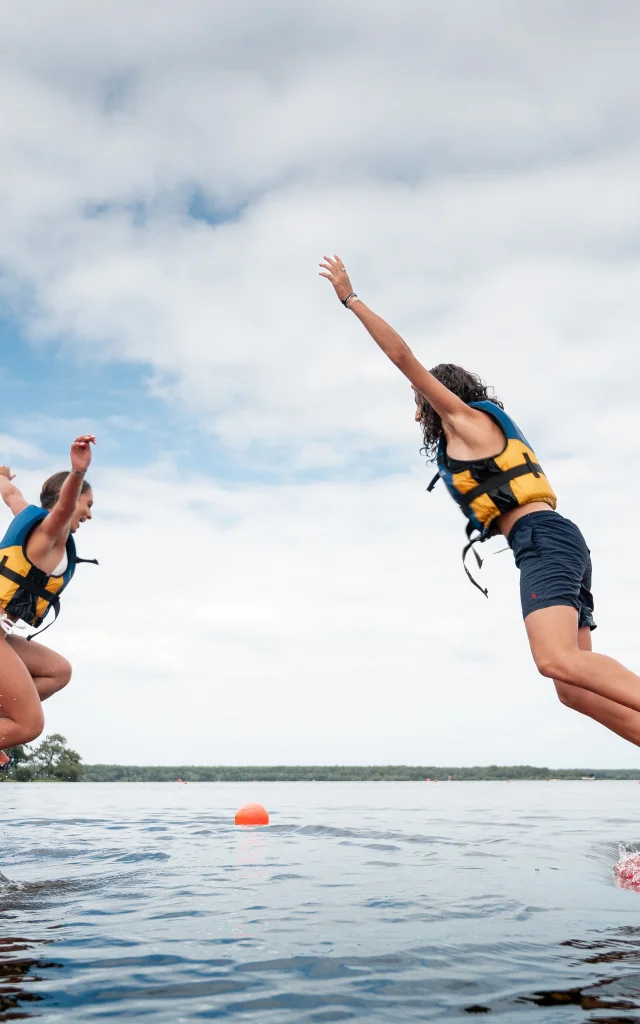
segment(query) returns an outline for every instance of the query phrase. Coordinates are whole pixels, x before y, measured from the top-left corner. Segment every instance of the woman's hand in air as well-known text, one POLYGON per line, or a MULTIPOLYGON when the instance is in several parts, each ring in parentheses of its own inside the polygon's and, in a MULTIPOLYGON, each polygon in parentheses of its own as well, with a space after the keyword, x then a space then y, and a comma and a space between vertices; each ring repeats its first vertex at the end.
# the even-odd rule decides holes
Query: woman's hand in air
POLYGON ((324 269, 320 271, 320 276, 324 277, 331 282, 336 292, 337 296, 341 302, 351 294, 353 293, 353 289, 349 277, 342 261, 335 253, 333 258, 325 256, 323 262, 319 265, 324 269))
POLYGON ((0 466, 0 476, 6 477, 10 481, 15 478, 15 474, 12 474, 8 466, 0 466))
POLYGON ((85 473, 91 462, 91 445, 96 443, 96 439, 94 435, 80 435, 72 444, 70 453, 72 470, 77 473, 85 473))

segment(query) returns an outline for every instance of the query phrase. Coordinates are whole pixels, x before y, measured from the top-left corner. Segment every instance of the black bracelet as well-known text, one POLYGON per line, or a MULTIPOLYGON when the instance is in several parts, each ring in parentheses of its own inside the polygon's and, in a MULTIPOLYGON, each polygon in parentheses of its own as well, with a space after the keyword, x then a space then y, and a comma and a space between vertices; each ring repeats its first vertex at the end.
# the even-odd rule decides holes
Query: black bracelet
POLYGON ((349 308, 348 304, 349 300, 356 296, 356 292, 351 292, 345 299, 341 300, 342 304, 347 308, 349 308))

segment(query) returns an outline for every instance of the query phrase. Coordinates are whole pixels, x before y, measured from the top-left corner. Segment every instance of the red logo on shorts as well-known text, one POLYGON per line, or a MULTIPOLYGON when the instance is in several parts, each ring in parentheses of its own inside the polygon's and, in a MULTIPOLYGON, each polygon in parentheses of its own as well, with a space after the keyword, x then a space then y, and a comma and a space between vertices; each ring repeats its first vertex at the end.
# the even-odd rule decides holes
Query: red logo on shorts
POLYGON ((534 600, 536 598, 536 594, 534 593, 532 593, 531 596, 534 600))

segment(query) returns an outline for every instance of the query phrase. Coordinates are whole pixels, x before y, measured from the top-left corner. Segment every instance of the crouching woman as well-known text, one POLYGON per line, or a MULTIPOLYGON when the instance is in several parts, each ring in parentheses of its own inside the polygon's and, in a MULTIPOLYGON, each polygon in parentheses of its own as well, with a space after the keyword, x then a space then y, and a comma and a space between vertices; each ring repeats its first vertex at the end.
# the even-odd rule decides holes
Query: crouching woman
POLYGON ((44 726, 42 702, 67 684, 71 675, 71 666, 66 659, 43 645, 18 634, 30 627, 38 629, 51 609, 58 616, 60 595, 71 580, 78 562, 87 560, 77 558, 73 535, 82 523, 92 518, 93 493, 85 475, 91 461, 91 445, 96 443, 92 434, 77 437, 71 447, 71 470, 58 473, 48 479, 42 487, 40 506, 29 505, 13 482, 9 467, 0 467, 0 495, 15 517, 0 544, 0 765, 7 762, 6 748, 32 741, 40 735, 44 726))

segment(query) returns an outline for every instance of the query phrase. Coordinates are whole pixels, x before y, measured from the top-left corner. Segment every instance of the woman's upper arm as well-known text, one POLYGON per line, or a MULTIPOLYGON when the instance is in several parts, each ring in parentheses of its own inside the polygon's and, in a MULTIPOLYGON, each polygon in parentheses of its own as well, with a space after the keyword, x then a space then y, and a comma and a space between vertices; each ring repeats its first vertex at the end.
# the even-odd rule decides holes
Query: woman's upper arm
POLYGON ((67 532, 73 515, 73 510, 69 511, 62 508, 58 502, 50 512, 48 516, 43 520, 38 529, 52 540, 57 540, 67 532))
POLYGON ((28 503, 20 491, 15 488, 15 491, 5 496, 5 502, 13 514, 15 516, 28 507, 28 503))

